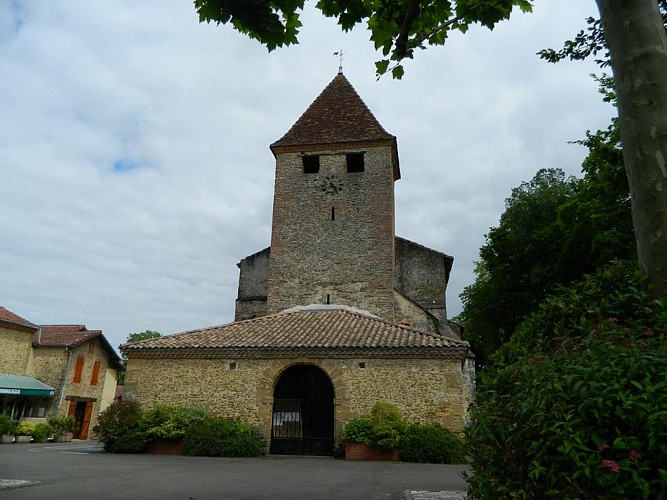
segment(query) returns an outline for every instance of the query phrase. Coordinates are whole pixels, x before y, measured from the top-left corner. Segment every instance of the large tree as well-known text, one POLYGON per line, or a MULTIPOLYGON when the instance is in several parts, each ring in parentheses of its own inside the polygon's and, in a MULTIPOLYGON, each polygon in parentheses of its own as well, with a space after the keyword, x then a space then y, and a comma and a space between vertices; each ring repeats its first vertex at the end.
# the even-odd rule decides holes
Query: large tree
POLYGON ((582 165, 583 179, 568 177, 559 169, 542 169, 532 179, 513 189, 498 225, 488 232, 476 269, 476 280, 462 293, 463 311, 458 318, 465 326, 464 338, 470 342, 477 356, 478 366, 484 366, 489 356, 510 338, 525 316, 534 311, 548 295, 578 279, 584 274, 591 273, 616 259, 631 260, 634 252, 628 185, 624 172, 617 127, 615 122, 608 130, 589 133, 581 143, 590 149, 582 165))
MULTIPOLYGON (((639 262, 650 280, 655 297, 667 298, 667 40, 657 0, 596 0, 606 43, 610 54, 618 98, 618 110, 626 171, 630 186, 633 219, 639 262)), ((403 75, 402 60, 413 57, 416 49, 432 45, 443 45, 452 29, 465 32, 471 24, 477 23, 492 28, 500 21, 508 19, 514 7, 529 12, 533 3, 528 0, 378 0, 319 0, 317 6, 327 17, 336 17, 342 29, 347 31, 363 21, 367 24, 374 45, 385 57, 375 65, 379 75, 390 70, 395 78, 403 75)), ((194 0, 201 21, 232 24, 236 29, 266 45, 269 50, 296 43, 304 0, 194 0)))

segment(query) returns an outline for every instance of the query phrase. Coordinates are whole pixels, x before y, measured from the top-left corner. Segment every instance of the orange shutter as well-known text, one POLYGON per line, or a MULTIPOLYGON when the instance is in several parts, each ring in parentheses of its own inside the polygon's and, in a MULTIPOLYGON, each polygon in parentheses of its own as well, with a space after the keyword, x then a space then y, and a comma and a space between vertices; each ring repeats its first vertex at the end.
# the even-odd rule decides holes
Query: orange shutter
POLYGON ((85 408, 79 439, 87 439, 93 407, 93 402, 87 402, 85 408))
POLYGON ((75 416, 76 409, 77 403, 76 401, 70 401, 68 411, 68 415, 66 416, 75 416))
POLYGON ((101 360, 97 359, 94 364, 92 374, 90 385, 97 385, 98 381, 99 374, 100 368, 100 361, 101 360))
POLYGON ((85 361, 83 356, 79 356, 77 359, 73 381, 73 382, 77 383, 81 382, 81 379, 84 365, 84 361, 85 361))

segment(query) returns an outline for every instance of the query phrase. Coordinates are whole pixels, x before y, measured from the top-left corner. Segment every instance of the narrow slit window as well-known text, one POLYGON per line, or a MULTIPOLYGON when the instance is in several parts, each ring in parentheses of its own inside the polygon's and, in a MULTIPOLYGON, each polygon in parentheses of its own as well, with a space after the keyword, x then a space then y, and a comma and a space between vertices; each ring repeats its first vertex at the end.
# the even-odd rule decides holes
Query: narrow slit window
POLYGON ((331 210, 331 220, 334 221, 335 219, 335 207, 332 207, 331 210))
POLYGON ((355 173, 364 172, 365 167, 364 164, 364 153, 350 153, 346 155, 347 167, 347 173, 355 173))
POLYGON ((303 170, 304 174, 314 174, 319 173, 320 167, 320 160, 319 156, 303 156, 302 158, 303 170))
POLYGON ((326 304, 330 304, 330 294, 327 294, 326 303, 326 304))

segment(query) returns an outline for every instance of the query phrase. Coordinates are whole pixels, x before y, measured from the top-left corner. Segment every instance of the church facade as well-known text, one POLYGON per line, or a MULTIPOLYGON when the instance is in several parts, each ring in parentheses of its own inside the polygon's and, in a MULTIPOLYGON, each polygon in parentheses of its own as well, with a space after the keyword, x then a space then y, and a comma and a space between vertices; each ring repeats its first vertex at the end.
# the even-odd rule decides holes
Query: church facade
POLYGON ((270 146, 276 160, 271 246, 241 260, 235 322, 121 346, 128 359, 125 395, 149 406, 160 404, 205 405, 222 416, 237 417, 257 427, 265 437, 268 449, 275 453, 331 454, 341 440, 344 425, 350 419, 367 413, 378 399, 397 405, 407 419, 424 422, 439 422, 456 431, 462 430, 473 396, 474 362, 467 343, 460 340, 447 319, 445 294, 453 259, 447 255, 394 235, 394 183, 400 176, 396 138, 385 131, 342 73, 338 74, 283 137, 270 146))

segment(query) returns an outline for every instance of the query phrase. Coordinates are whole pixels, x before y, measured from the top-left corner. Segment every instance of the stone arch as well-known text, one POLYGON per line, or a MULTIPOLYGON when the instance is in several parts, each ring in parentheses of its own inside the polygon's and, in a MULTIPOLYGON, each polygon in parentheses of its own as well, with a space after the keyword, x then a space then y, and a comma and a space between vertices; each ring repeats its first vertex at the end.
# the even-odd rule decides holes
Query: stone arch
POLYGON ((271 438, 270 453, 283 454, 333 455, 334 442, 334 408, 335 392, 333 382, 327 373, 319 366, 309 363, 295 363, 283 369, 275 378, 273 392, 273 405, 271 423, 271 438))

